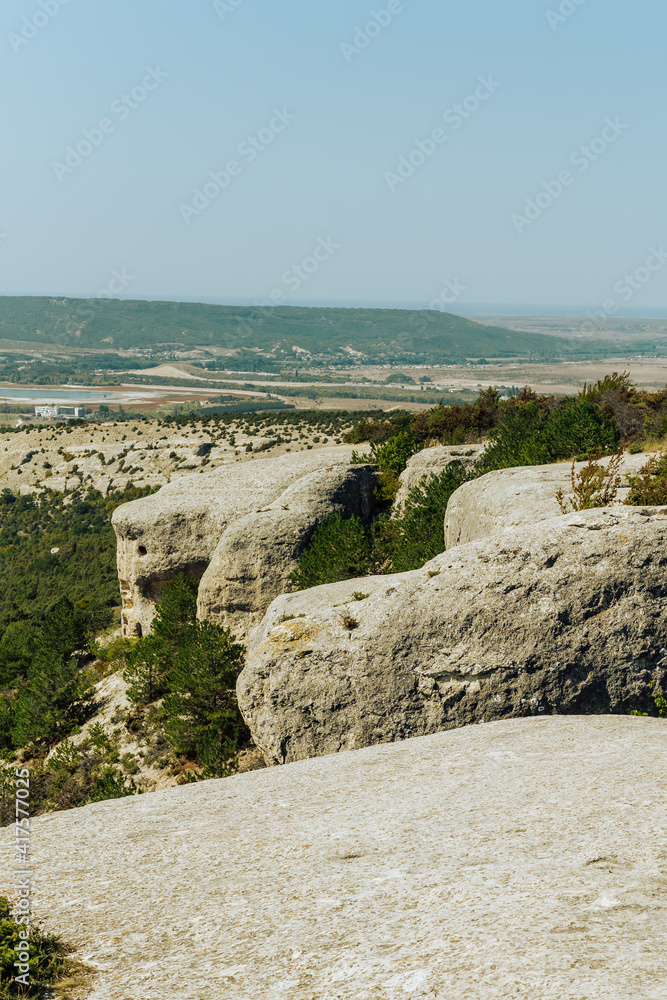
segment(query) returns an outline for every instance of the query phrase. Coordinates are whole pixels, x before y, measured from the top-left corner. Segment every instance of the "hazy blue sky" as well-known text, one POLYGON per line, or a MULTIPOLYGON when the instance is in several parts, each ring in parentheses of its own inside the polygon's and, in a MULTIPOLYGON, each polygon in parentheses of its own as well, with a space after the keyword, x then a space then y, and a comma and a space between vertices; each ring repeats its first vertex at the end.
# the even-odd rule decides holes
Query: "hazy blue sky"
POLYGON ((5 0, 0 11, 2 112, 0 235, 0 292, 96 296, 102 288, 125 297, 254 302, 281 290, 289 303, 429 304, 449 286, 452 312, 474 303, 626 305, 636 310, 667 306, 667 226, 665 218, 665 46, 667 15, 664 0, 402 0, 285 0, 60 0, 5 0), (218 182, 228 185, 207 204, 194 190, 216 194, 218 182))

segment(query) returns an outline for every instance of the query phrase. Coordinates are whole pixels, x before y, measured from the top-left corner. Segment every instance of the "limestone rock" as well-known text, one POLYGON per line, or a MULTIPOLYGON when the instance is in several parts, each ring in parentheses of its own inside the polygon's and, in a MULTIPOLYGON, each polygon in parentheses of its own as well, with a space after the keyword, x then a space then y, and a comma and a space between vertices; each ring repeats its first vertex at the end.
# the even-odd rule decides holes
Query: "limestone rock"
MULTIPOLYGON (((571 461, 543 466, 517 467, 491 472, 462 486, 452 495, 447 508, 445 523, 445 542, 448 549, 455 545, 462 544, 510 529, 526 526, 557 516, 562 513, 555 496, 561 487, 566 497, 571 496, 571 461)), ((625 484, 625 474, 636 475, 651 457, 647 454, 625 455, 620 471, 625 484)), ((629 491, 626 485, 622 485, 618 492, 618 501, 622 504, 629 491)), ((579 472, 587 463, 582 462, 575 465, 575 473, 579 472)), ((606 465, 610 459, 604 457, 599 464, 606 465)))
POLYGON ((333 447, 310 452, 298 453, 227 466, 208 473, 184 476, 166 485, 156 494, 121 506, 114 513, 112 521, 117 537, 118 572, 123 603, 122 623, 124 635, 140 634, 148 629, 165 584, 180 572, 201 579, 227 526, 251 513, 264 510, 281 496, 284 491, 311 472, 350 462, 354 448, 350 447, 333 447))
POLYGON ((283 763, 510 716, 623 712, 651 707, 648 682, 661 680, 667 649, 667 506, 645 510, 620 506, 567 515, 454 548, 413 572, 328 585, 277 598, 253 636, 246 666, 238 681, 238 703, 268 764, 283 763))
POLYGON ((274 438, 258 439, 257 438, 253 444, 253 453, 259 453, 269 450, 278 444, 278 439, 274 438))
POLYGON ((486 445, 464 445, 462 446, 438 446, 425 449, 412 457, 408 462, 406 468, 400 477, 400 487, 394 505, 396 509, 403 507, 411 490, 420 485, 424 479, 438 475, 451 465, 458 463, 470 469, 479 459, 486 445))
MULTIPOLYGON (((36 917, 77 947, 77 956, 97 970, 89 1000, 258 1000, 407 1000, 657 1000, 665 994, 667 789, 662 777, 667 746, 667 724, 662 720, 606 716, 510 720, 112 801, 31 819, 34 854, 31 890, 36 917)), ((0 876, 15 900, 15 829, 0 830, 0 876)))
POLYGON ((240 640, 260 622, 272 600, 279 594, 290 589, 289 576, 298 566, 299 559, 317 525, 332 513, 339 512, 345 517, 357 516, 368 523, 375 509, 373 492, 376 482, 371 466, 337 465, 308 474, 300 479, 265 509, 241 517, 226 528, 200 583, 197 614, 203 619, 216 621, 232 629, 240 640))

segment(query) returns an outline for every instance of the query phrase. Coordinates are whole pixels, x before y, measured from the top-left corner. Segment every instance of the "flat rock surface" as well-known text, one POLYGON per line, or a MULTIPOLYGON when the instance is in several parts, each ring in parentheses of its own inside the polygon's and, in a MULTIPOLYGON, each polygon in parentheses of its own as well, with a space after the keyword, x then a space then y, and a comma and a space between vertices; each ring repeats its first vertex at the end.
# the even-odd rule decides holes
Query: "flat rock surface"
MULTIPOLYGON (((561 511, 556 495, 561 488, 567 501, 572 495, 570 461, 542 466, 515 467, 491 472, 460 487, 452 496, 447 507, 445 522, 445 543, 448 548, 517 528, 522 528, 558 516, 561 511)), ((626 476, 636 476, 652 455, 648 454, 631 455, 625 454, 620 470, 622 481, 617 497, 617 503, 623 503, 629 492, 626 476)), ((579 474, 587 463, 575 463, 575 473, 579 474)), ((601 459, 600 464, 607 466, 609 457, 601 459)))
MULTIPOLYGON (((667 993, 667 792, 662 778, 667 747, 667 723, 655 719, 608 716, 506 720, 115 801, 35 819, 32 832, 35 913, 76 944, 81 957, 100 970, 90 1000, 405 1000, 663 1000, 667 993)), ((4 885, 13 886, 13 828, 0 831, 4 885)))

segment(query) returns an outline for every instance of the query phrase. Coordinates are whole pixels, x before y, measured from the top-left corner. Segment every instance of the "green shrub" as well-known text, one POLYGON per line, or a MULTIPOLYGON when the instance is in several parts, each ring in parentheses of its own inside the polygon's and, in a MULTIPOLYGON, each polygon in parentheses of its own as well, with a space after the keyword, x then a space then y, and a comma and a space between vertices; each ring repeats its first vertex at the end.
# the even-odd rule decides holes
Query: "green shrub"
POLYGON ((21 931, 26 929, 24 924, 16 923, 12 915, 11 905, 7 897, 0 897, 0 999, 5 1000, 20 997, 40 997, 45 995, 45 990, 63 977, 72 973, 74 966, 67 956, 74 950, 67 945, 56 935, 45 932, 33 923, 29 924, 27 937, 29 956, 29 985, 15 982, 15 977, 20 974, 15 966, 18 952, 24 950, 26 938, 23 937, 21 931))
POLYGON ((124 797, 134 794, 136 790, 133 782, 127 784, 123 775, 110 765, 105 765, 93 778, 87 801, 96 802, 124 797))
POLYGON ((75 659, 67 659, 56 651, 40 649, 36 654, 28 671, 26 682, 20 686, 13 710, 12 740, 17 749, 32 744, 49 745, 65 738, 84 722, 94 709, 94 688, 87 673, 80 669, 75 659))
POLYGON ((630 492, 625 502, 629 505, 638 506, 658 506, 667 505, 667 454, 651 457, 641 470, 638 476, 628 477, 630 492))
POLYGON ((402 515, 391 518, 394 531, 393 550, 391 554, 391 572, 402 572, 417 569, 445 550, 444 523, 447 506, 452 495, 462 484, 470 478, 463 466, 457 463, 411 491, 402 515))
POLYGON ((401 431, 383 444, 371 443, 372 461, 380 467, 380 479, 377 493, 379 501, 389 503, 394 500, 399 487, 399 476, 405 469, 410 458, 423 449, 424 441, 420 440, 413 431, 401 431))
POLYGON ((502 468, 548 464, 564 459, 587 458, 592 455, 613 453, 619 447, 620 439, 613 415, 593 403, 573 399, 564 401, 552 410, 545 400, 533 400, 519 402, 505 410, 498 423, 490 435, 492 443, 483 456, 480 471, 489 471, 502 468))
POLYGON ((160 698, 168 688, 169 673, 181 652, 185 640, 196 621, 198 581, 180 574, 165 587, 161 601, 157 606, 150 634, 136 642, 127 655, 127 663, 123 675, 129 685, 128 696, 135 703, 148 704, 160 698))
POLYGON ((0 690, 15 687, 17 681, 26 675, 37 645, 37 637, 34 629, 24 622, 13 622, 6 630, 0 643, 0 690))
POLYGON ((127 655, 127 662, 123 672, 123 677, 128 684, 127 693, 128 697, 133 703, 147 705, 162 697, 166 689, 167 677, 173 658, 173 648, 158 637, 151 634, 137 641, 127 655))
MULTIPOLYGON (((237 705, 234 683, 243 666, 243 647, 236 643, 230 631, 212 623, 197 621, 197 582, 182 574, 165 586, 161 602, 157 606, 150 634, 136 641, 129 653, 124 676, 129 683, 128 696, 141 708, 160 698, 164 698, 160 716, 166 738, 176 754, 187 756, 200 766, 202 777, 220 776, 232 772, 239 747, 248 734, 237 705)), ((119 786, 113 776, 106 776, 101 790, 113 792, 119 786)))
POLYGON ((43 620, 41 627, 39 640, 41 646, 66 658, 71 657, 75 651, 85 649, 97 631, 109 625, 111 621, 110 610, 89 598, 85 598, 73 604, 67 597, 63 597, 53 607, 43 620))
MULTIPOLYGON (((654 690, 654 683, 652 680, 648 685, 654 704, 657 717, 664 719, 667 719, 667 699, 662 695, 654 690)), ((634 716, 641 716, 648 717, 650 712, 642 712, 635 710, 629 713, 634 716)))
MULTIPOLYGON (((137 760, 131 755, 125 755, 121 770, 119 763, 119 733, 109 736, 97 725, 91 728, 90 737, 77 746, 70 740, 64 740, 48 758, 34 759, 30 766, 30 810, 33 817, 48 811, 69 810, 92 802, 136 794, 138 790, 132 779, 126 780, 125 773, 135 772, 132 764, 137 760)), ((0 770, 0 825, 4 826, 13 822, 15 809, 14 796, 13 768, 7 767, 0 770)))
POLYGON ((237 678, 243 666, 244 648, 236 642, 230 631, 210 622, 196 622, 184 637, 169 677, 169 690, 164 699, 163 708, 165 734, 175 752, 195 759, 202 769, 204 777, 220 777, 232 772, 242 737, 246 737, 246 729, 238 709, 235 686, 237 678))
POLYGON ((403 572, 419 568, 444 550, 444 521, 447 505, 452 494, 469 476, 463 466, 458 462, 411 492, 402 513, 382 514, 369 526, 356 517, 344 519, 337 513, 330 516, 317 528, 295 571, 290 578, 294 589, 301 590, 320 585, 371 575, 403 572))
POLYGON ((294 590, 302 590, 328 583, 332 583, 368 575, 379 571, 373 532, 357 517, 345 519, 338 513, 333 513, 319 525, 300 560, 299 566, 290 578, 294 590))
POLYGON ((540 443, 542 451, 539 455, 539 465, 575 457, 586 459, 593 455, 613 454, 619 448, 620 438, 613 414, 592 403, 569 400, 551 413, 540 433, 540 443))
POLYGON ((12 736, 12 732, 14 719, 13 708, 13 698, 6 695, 0 695, 0 758, 12 757, 14 746, 12 736))

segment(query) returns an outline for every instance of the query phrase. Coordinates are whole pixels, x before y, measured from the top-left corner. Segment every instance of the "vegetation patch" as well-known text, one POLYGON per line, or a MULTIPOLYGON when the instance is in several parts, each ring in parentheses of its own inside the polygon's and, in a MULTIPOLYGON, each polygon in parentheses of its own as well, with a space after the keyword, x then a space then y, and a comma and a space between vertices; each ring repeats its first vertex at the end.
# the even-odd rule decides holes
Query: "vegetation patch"
POLYGON ((16 998, 43 998, 57 995, 51 991, 56 989, 61 997, 67 997, 69 988, 81 985, 88 978, 89 970, 70 958, 74 949, 63 941, 59 936, 45 931, 32 922, 27 928, 25 924, 16 922, 8 898, 0 896, 0 1000, 12 1000, 16 998), (19 955, 23 955, 28 951, 28 985, 16 981, 17 973, 16 963, 19 955))
POLYGON ((575 461, 572 462, 571 475, 572 496, 566 498, 562 489, 557 490, 556 498, 563 513, 609 506, 615 502, 621 482, 619 471, 625 450, 621 447, 605 467, 599 464, 601 454, 595 458, 591 456, 585 466, 575 474, 575 461))
POLYGON ((150 634, 136 642, 129 656, 124 675, 129 684, 128 697, 139 706, 149 706, 162 698, 158 716, 171 751, 196 767, 190 773, 197 777, 221 777, 235 771, 238 752, 248 740, 248 732, 237 706, 235 684, 243 665, 244 650, 229 630, 212 623, 198 621, 196 617, 197 583, 182 574, 165 587, 163 598, 157 609, 150 634))
POLYGON ((97 491, 54 492, 17 496, 7 489, 0 492, 0 647, 4 642, 8 628, 12 627, 25 635, 22 624, 30 631, 37 630, 60 598, 66 597, 74 604, 86 599, 99 610, 100 618, 95 627, 103 623, 104 618, 111 620, 111 609, 120 604, 116 562, 116 541, 110 517, 117 506, 154 492, 154 488, 138 488, 129 483, 123 491, 106 496, 97 491))
MULTIPOLYGON (((375 463, 378 467, 376 497, 385 510, 369 525, 356 518, 345 520, 334 514, 317 528, 291 580, 295 590, 370 575, 409 571, 419 568, 444 550, 444 519, 450 496, 465 482, 492 471, 511 467, 547 464, 572 459, 572 498, 566 498, 560 490, 559 501, 564 512, 612 504, 620 485, 619 470, 625 446, 667 426, 667 390, 661 393, 640 393, 632 386, 627 373, 614 373, 594 385, 585 387, 576 399, 539 396, 528 388, 505 400, 496 389, 485 390, 474 403, 447 407, 442 404, 420 414, 397 414, 359 421, 344 437, 348 443, 370 442, 371 457, 355 455, 354 461, 375 463), (484 442, 488 446, 472 471, 455 464, 412 491, 403 511, 388 512, 388 508, 396 496, 400 476, 412 456, 424 448, 434 444, 460 445, 484 442), (589 460, 583 470, 576 474, 574 461, 589 460), (606 468, 599 463, 603 455, 613 455, 606 468)), ((629 503, 667 503, 667 457, 649 462, 640 476, 632 479, 629 503)))
POLYGON ((628 478, 630 492, 626 500, 627 504, 635 506, 658 506, 667 505, 667 454, 651 457, 640 471, 638 476, 628 478))
MULTIPOLYGON (((444 520, 447 504, 454 491, 468 479, 468 474, 461 464, 455 464, 411 491, 403 511, 392 514, 384 513, 370 524, 364 524, 359 517, 344 519, 337 513, 330 515, 316 530, 291 579, 293 589, 302 590, 311 587, 365 576, 403 572, 419 568, 444 550, 444 520)), ((355 600, 363 599, 367 595, 361 594, 355 600)))

